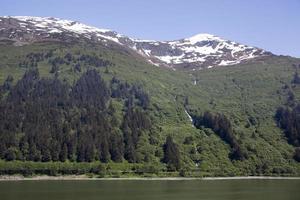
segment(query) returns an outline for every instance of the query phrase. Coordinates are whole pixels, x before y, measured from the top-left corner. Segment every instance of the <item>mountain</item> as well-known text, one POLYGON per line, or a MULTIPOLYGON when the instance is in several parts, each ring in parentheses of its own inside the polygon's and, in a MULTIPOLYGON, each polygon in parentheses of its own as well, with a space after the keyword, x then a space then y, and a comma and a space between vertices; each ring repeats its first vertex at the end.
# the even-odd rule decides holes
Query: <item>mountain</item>
POLYGON ((158 55, 171 46, 183 50, 200 48, 202 55, 203 44, 195 41, 218 40, 220 44, 233 44, 214 36, 202 35, 175 42, 157 42, 159 48, 154 50, 156 42, 131 39, 109 30, 96 29, 76 22, 51 18, 25 17, 1 17, 0 25, 0 174, 47 174, 51 175, 64 174, 95 174, 108 177, 145 176, 189 176, 193 177, 214 176, 241 176, 258 175, 281 176, 300 176, 300 126, 299 122, 300 104, 300 59, 287 56, 277 56, 255 48, 260 53, 254 58, 244 60, 240 57, 240 63, 223 67, 216 63, 211 67, 188 61, 184 64, 172 65, 160 60, 149 53, 152 47, 151 54, 158 55))
POLYGON ((198 68, 210 68, 214 66, 224 66, 237 64, 259 57, 266 56, 272 54, 261 49, 244 45, 209 34, 199 34, 189 38, 171 41, 158 41, 134 39, 110 30, 104 29, 100 29, 83 24, 75 21, 63 20, 56 18, 47 17, 43 18, 39 17, 15 16, 17 17, 2 17, 0 21, 1 30, 0 31, 0 38, 6 38, 15 41, 15 45, 21 45, 35 41, 50 40, 66 40, 80 37, 97 42, 104 43, 108 41, 114 42, 118 44, 123 45, 133 50, 147 58, 147 60, 153 64, 169 67, 176 69, 186 68, 194 70, 198 68))

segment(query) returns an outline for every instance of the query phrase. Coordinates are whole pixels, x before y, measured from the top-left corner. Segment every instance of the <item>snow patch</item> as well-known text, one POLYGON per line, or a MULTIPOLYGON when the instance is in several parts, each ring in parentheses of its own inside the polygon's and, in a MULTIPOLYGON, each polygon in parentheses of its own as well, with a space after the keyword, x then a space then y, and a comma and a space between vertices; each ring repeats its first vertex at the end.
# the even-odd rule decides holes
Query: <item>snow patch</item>
POLYGON ((202 34, 198 34, 184 40, 190 41, 191 44, 196 44, 198 42, 211 40, 224 41, 220 38, 210 34, 205 34, 206 33, 202 34))
POLYGON ((111 41, 113 41, 117 43, 123 45, 119 42, 118 38, 115 38, 110 36, 99 34, 96 35, 99 37, 101 37, 111 41))
POLYGON ((217 65, 222 66, 230 65, 237 64, 241 61, 235 61, 223 60, 217 65))
POLYGON ((135 42, 139 42, 144 43, 142 42, 147 43, 155 43, 158 41, 152 40, 148 40, 140 39, 130 38, 131 40, 135 42))
POLYGON ((159 67, 159 64, 155 63, 151 60, 150 59, 148 60, 149 62, 150 63, 158 67, 159 67))
POLYGON ((53 29, 48 32, 50 33, 61 33, 63 32, 57 29, 53 29))
POLYGON ((170 55, 164 56, 154 56, 157 58, 163 61, 168 64, 177 64, 181 63, 181 59, 183 58, 184 54, 183 54, 179 56, 168 56, 170 55))
POLYGON ((195 46, 191 46, 182 48, 186 53, 196 52, 202 54, 208 55, 210 54, 217 53, 218 50, 216 49, 214 49, 210 46, 205 46, 201 47, 195 46))
POLYGON ((151 50, 147 50, 145 49, 144 51, 147 56, 151 56, 151 50))

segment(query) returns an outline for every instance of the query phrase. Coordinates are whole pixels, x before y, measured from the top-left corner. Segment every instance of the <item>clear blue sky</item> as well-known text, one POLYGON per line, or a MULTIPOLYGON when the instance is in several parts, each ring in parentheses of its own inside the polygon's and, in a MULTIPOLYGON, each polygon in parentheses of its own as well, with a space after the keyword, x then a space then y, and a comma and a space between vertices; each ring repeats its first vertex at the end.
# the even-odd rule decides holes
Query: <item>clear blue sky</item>
POLYGON ((49 16, 75 20, 101 28, 106 28, 111 29, 134 38, 164 40, 170 40, 188 37, 198 33, 208 33, 220 36, 224 38, 251 45, 263 48, 277 54, 290 55, 300 57, 300 0, 188 0, 71 0, 0 0, 0 15, 12 15, 49 16))

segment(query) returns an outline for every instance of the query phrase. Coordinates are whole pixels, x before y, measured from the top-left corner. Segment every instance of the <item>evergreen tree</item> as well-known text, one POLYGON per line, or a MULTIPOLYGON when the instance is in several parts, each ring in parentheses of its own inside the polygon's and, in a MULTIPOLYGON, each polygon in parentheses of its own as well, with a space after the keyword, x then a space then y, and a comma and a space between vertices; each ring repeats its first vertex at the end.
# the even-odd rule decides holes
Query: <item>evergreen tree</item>
POLYGON ((294 159, 298 162, 300 162, 300 148, 299 147, 295 149, 294 159))
POLYGON ((10 149, 9 147, 5 153, 5 159, 8 161, 12 161, 16 159, 17 157, 17 149, 13 147, 10 147, 10 149))
POLYGON ((4 140, 0 141, 0 159, 4 159, 6 148, 3 142, 3 141, 4 140))
POLYGON ((94 107, 101 110, 104 110, 107 102, 109 100, 110 92, 105 83, 97 72, 96 70, 90 70, 81 76, 81 77, 77 82, 73 88, 71 94, 71 96, 75 104, 76 105, 80 107, 94 107))
POLYGON ((90 162, 94 161, 95 155, 95 149, 93 144, 86 144, 85 151, 84 161, 89 162, 90 162))
POLYGON ((62 162, 65 162, 67 158, 68 154, 68 149, 66 144, 65 142, 62 148, 59 156, 59 160, 62 162))
POLYGON ((24 160, 29 160, 29 145, 25 138, 26 137, 22 137, 22 139, 20 141, 19 147, 23 156, 24 160))
POLYGON ((114 132, 112 132, 110 138, 110 148, 109 153, 110 151, 111 159, 115 162, 122 162, 123 156, 123 141, 122 136, 114 132))
POLYGON ((124 157, 127 161, 131 163, 135 163, 137 159, 136 158, 136 154, 134 145, 131 131, 126 123, 125 125, 123 125, 124 142, 125 144, 124 157))
POLYGON ((294 74, 294 76, 292 82, 292 83, 296 84, 300 84, 300 78, 297 70, 294 74))
POLYGON ((41 158, 42 162, 47 162, 51 161, 51 156, 50 151, 47 147, 43 149, 45 150, 42 151, 42 160, 41 158))
POLYGON ((181 168, 180 153, 177 144, 175 144, 171 136, 167 136, 166 141, 163 147, 164 155, 163 162, 167 164, 169 170, 172 171, 177 171, 181 168))

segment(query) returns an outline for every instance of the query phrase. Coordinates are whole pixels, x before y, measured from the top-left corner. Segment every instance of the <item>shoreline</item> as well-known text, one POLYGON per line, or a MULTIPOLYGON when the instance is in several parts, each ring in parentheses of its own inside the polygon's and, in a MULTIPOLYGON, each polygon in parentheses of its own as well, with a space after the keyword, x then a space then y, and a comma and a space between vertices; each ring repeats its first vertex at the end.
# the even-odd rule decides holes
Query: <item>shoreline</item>
POLYGON ((195 180, 204 180, 208 181, 221 180, 300 180, 300 177, 285 177, 263 176, 248 176, 226 177, 134 177, 112 178, 103 178, 89 177, 85 175, 77 175, 57 176, 53 176, 41 175, 30 177, 26 177, 19 175, 2 175, 4 176, 0 176, 0 182, 5 181, 49 181, 53 180, 64 181, 88 181, 86 180, 95 181, 102 181, 121 180, 131 181, 130 180, 136 181, 134 180, 161 181, 165 180, 168 181, 174 181, 195 180))

